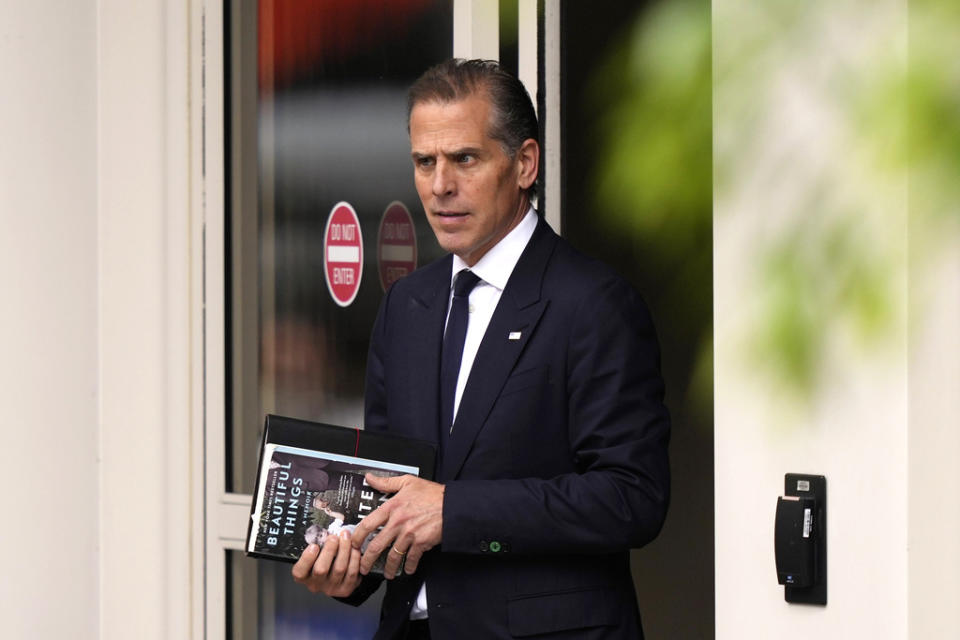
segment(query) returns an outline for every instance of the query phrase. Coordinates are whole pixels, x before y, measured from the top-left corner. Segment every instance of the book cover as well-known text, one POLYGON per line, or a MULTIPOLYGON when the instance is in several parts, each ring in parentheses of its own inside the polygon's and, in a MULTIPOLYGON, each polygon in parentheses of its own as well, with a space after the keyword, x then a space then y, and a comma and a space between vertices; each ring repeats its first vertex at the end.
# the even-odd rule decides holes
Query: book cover
MULTIPOLYGON (((354 531, 359 523, 389 497, 369 485, 364 478, 367 473, 383 476, 408 474, 431 478, 434 451, 431 444, 348 428, 294 420, 275 416, 268 416, 261 453, 256 492, 253 498, 246 550, 247 555, 294 563, 309 543, 323 545, 327 538, 344 530, 354 531)), ((372 570, 382 573, 385 558, 382 554, 372 570)), ((372 533, 362 546, 364 550, 376 533, 372 533)))

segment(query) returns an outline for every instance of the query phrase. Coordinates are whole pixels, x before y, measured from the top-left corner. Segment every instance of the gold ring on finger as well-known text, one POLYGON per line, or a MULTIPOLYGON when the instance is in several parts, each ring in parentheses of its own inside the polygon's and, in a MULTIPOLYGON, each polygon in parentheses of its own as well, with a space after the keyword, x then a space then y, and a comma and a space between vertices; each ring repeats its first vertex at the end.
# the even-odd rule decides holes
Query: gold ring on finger
POLYGON ((392 551, 402 557, 406 555, 407 551, 401 551, 394 546, 392 549, 392 551))

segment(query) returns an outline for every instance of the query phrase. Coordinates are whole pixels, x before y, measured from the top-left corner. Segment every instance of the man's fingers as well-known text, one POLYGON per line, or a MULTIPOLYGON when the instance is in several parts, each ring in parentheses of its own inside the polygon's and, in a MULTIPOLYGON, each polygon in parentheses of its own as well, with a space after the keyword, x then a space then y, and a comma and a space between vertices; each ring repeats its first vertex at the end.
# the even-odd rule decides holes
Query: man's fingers
POLYGON ((360 579, 360 561, 362 555, 360 551, 348 545, 350 550, 349 561, 344 581, 344 583, 351 586, 351 592, 360 579))
MULTIPOLYGON (((360 571, 361 575, 367 575, 380 555, 386 552, 393 540, 393 534, 384 529, 377 534, 369 544, 361 556, 360 571)), ((359 532, 359 530, 355 534, 359 532)))
POLYGON ((303 583, 309 576, 315 562, 320 553, 320 548, 314 544, 309 544, 300 557, 294 565, 291 572, 296 583, 303 583))
POLYGON ((381 526, 386 523, 389 517, 390 505, 389 500, 383 504, 368 515, 364 517, 353 533, 352 538, 352 544, 355 549, 361 549, 363 543, 370 534, 376 531, 381 526))
MULTIPOLYGON (((400 556, 391 550, 398 540, 398 526, 387 522, 381 530, 370 540, 362 554, 360 569, 361 574, 367 575, 380 556, 384 556, 385 564, 385 577, 392 578, 394 574, 388 574, 387 568, 391 560, 390 555, 400 556)), ((359 527, 354 533, 354 545, 360 533, 359 527)), ((363 524, 367 523, 371 516, 364 519, 363 524)), ((404 551, 404 546, 400 545, 398 551, 404 551)), ((384 510, 385 505, 378 510, 384 510)), ((377 515, 376 510, 373 515, 377 515)))
POLYGON ((397 575, 410 547, 412 539, 408 538, 397 538, 386 553, 384 572, 384 576, 388 579, 392 579, 397 575))
POLYGON ((332 564, 337 554, 339 546, 339 539, 335 536, 329 536, 326 541, 311 571, 312 576, 324 578, 328 575, 332 564))
POLYGON ((443 485, 408 475, 390 478, 375 478, 368 474, 368 484, 375 485, 381 490, 396 490, 396 494, 365 518, 353 534, 353 547, 359 549, 370 534, 380 530, 364 550, 359 571, 366 576, 380 556, 384 556, 384 575, 389 579, 399 573, 402 557, 407 553, 416 545, 416 559, 406 567, 409 573, 415 570, 423 553, 441 542, 442 534, 442 508, 444 489, 443 485))
POLYGON ((339 536, 329 536, 321 549, 315 544, 309 545, 295 564, 291 571, 295 582, 305 585, 308 590, 314 593, 322 592, 328 595, 345 597, 350 595, 360 583, 360 565, 362 554, 350 544, 350 531, 345 529, 339 536))
POLYGON ((368 472, 365 476, 366 482, 376 490, 386 493, 396 493, 404 486, 411 476, 407 475, 382 477, 368 472))
POLYGON ((408 575, 412 575, 417 569, 420 559, 422 558, 423 552, 417 545, 413 545, 408 550, 403 567, 404 572, 408 575))
POLYGON ((342 531, 339 537, 338 549, 330 575, 330 580, 334 583, 338 583, 342 581, 346 573, 353 548, 349 543, 350 536, 349 531, 342 531))

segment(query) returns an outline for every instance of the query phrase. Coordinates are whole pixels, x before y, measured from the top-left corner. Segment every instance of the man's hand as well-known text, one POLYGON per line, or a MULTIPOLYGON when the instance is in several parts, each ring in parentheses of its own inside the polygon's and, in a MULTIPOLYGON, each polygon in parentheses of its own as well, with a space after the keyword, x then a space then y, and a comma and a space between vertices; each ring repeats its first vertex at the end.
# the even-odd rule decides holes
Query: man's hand
POLYGON ((382 526, 383 528, 370 543, 364 552, 360 564, 360 573, 366 576, 381 553, 387 553, 384 574, 387 579, 395 577, 402 561, 406 558, 404 567, 407 574, 414 573, 423 554, 441 542, 444 485, 409 475, 393 477, 380 477, 367 473, 366 480, 376 490, 396 494, 363 519, 354 532, 353 547, 359 549, 364 540, 382 526))
POLYGON ((329 596, 346 597, 353 593, 362 580, 359 572, 361 553, 351 545, 349 531, 344 531, 338 536, 329 536, 322 549, 315 544, 310 544, 304 551, 292 570, 292 575, 295 582, 305 585, 308 590, 314 593, 321 592, 329 596))

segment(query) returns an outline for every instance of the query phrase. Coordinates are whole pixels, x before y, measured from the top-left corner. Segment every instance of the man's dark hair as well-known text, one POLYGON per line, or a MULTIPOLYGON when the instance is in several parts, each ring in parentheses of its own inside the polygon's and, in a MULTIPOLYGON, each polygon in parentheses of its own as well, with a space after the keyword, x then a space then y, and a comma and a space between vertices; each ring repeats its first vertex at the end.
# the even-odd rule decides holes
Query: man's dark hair
POLYGON ((514 157, 524 141, 530 139, 538 140, 539 130, 536 114, 530 97, 522 83, 514 76, 503 69, 496 61, 475 59, 469 60, 456 58, 448 60, 428 69, 411 87, 408 93, 407 115, 408 129, 411 112, 417 104, 432 102, 446 103, 459 101, 474 95, 483 94, 489 99, 492 109, 492 115, 488 135, 499 142, 510 157, 514 157))

